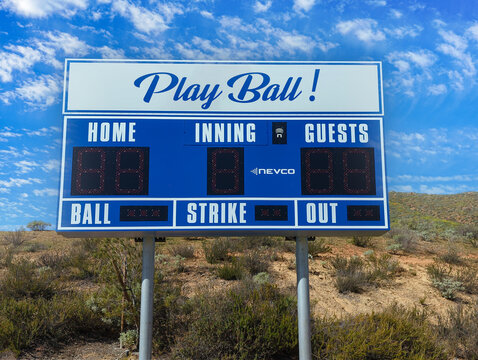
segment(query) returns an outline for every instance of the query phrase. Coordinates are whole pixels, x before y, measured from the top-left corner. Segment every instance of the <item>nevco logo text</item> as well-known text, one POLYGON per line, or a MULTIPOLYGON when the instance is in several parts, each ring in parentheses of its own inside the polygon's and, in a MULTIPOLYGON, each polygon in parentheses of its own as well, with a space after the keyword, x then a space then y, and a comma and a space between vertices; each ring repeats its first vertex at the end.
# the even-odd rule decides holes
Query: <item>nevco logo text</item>
POLYGON ((294 175, 295 173, 295 169, 280 169, 270 168, 266 169, 262 168, 257 168, 257 167, 250 171, 255 175, 294 175))

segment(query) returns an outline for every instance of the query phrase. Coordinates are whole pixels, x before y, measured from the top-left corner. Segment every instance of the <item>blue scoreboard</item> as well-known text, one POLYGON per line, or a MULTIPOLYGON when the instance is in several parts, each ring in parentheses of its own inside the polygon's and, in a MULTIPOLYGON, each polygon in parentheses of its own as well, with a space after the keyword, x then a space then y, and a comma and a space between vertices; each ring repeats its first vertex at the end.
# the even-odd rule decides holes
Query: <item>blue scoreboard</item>
POLYGON ((384 232, 389 229, 383 138, 383 107, 380 62, 339 63, 225 62, 67 60, 65 75, 63 149, 57 231, 69 236, 117 236, 253 235, 258 234, 295 236, 300 235, 367 234, 384 232))

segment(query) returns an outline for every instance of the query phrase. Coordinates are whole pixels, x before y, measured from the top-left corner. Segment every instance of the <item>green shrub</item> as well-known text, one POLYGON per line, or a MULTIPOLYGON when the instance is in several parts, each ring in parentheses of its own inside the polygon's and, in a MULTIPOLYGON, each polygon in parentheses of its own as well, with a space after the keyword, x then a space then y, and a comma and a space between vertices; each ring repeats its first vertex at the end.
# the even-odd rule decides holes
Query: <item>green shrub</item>
POLYGON ((318 359, 359 360, 446 360, 447 356, 439 346, 433 331, 427 322, 424 314, 414 310, 410 311, 399 307, 392 307, 380 313, 364 314, 337 320, 319 320, 315 322, 313 331, 312 342, 314 355, 318 359))
POLYGON ((0 296, 0 351, 9 349, 17 354, 37 343, 54 342, 62 341, 80 335, 93 333, 97 336, 104 336, 109 333, 109 329, 86 305, 85 296, 74 293, 54 295, 51 299, 40 298, 24 298, 18 300, 4 295, 0 296))
POLYGON ((4 233, 3 238, 3 244, 11 247, 15 249, 19 247, 28 240, 27 234, 24 228, 22 227, 18 229, 17 230, 4 233))
POLYGON ((432 280, 432 285, 439 290, 441 295, 445 298, 449 300, 455 300, 457 292, 462 291, 466 290, 465 289, 463 285, 460 281, 455 280, 451 278, 446 278, 442 280, 432 280))
POLYGON ((189 325, 186 333, 176 344, 172 358, 179 359, 212 360, 217 359, 271 359, 286 355, 296 354, 297 348, 297 326, 296 303, 294 299, 279 292, 277 288, 269 284, 259 285, 249 282, 241 282, 232 289, 218 293, 210 293, 198 295, 190 301, 189 307, 191 311, 188 316, 189 325))
POLYGON ((395 251, 401 250, 406 252, 410 252, 414 250, 419 238, 417 232, 404 227, 396 227, 392 228, 388 235, 391 239, 388 245, 394 247, 395 251))
POLYGON ((391 279, 402 270, 397 261, 392 259, 391 255, 385 254, 378 257, 372 252, 366 255, 365 260, 357 256, 353 256, 348 259, 344 257, 338 256, 331 260, 334 268, 336 277, 335 282, 335 286, 341 293, 352 292, 359 293, 363 291, 366 286, 377 285, 382 281, 391 279))
POLYGON ((203 248, 207 262, 211 264, 215 264, 215 263, 229 259, 230 255, 229 254, 231 246, 229 239, 215 239, 210 242, 203 242, 203 248))
POLYGON ((370 236, 353 236, 352 241, 351 241, 353 245, 360 247, 368 247, 372 245, 372 237, 370 236))
POLYGON ((27 224, 27 228, 31 229, 33 231, 42 231, 46 230, 46 228, 51 226, 51 224, 40 220, 34 220, 36 221, 31 221, 31 222, 27 224))
POLYGON ((230 263, 225 263, 218 268, 217 268, 216 272, 218 277, 225 280, 239 280, 243 278, 244 274, 244 270, 240 263, 235 259, 230 263))
POLYGON ((456 279, 452 273, 453 269, 450 267, 445 267, 438 264, 432 264, 427 267, 427 272, 433 286, 437 289, 444 298, 451 300, 455 300, 456 298, 457 292, 466 290, 462 282, 456 279))
POLYGON ((366 260, 370 268, 370 277, 372 281, 389 280, 402 270, 397 260, 392 259, 391 255, 387 254, 383 254, 378 257, 373 253, 366 256, 366 260))
POLYGON ((449 355, 454 358, 473 360, 478 360, 478 304, 475 304, 471 309, 467 309, 460 304, 456 307, 450 309, 446 317, 440 317, 437 326, 437 330, 442 341, 447 344, 449 355))
POLYGON ((371 277, 369 273, 367 272, 364 261, 358 257, 352 257, 349 259, 337 255, 332 261, 332 266, 334 267, 336 276, 335 285, 338 290, 342 293, 351 292, 360 293, 366 285, 370 284, 371 277))
POLYGON ((170 245, 168 248, 168 252, 173 256, 179 256, 183 258, 188 259, 194 258, 194 252, 195 250, 193 246, 189 244, 181 243, 180 244, 170 245))
POLYGON ((267 272, 270 264, 265 254, 262 253, 257 250, 250 250, 252 251, 247 251, 244 255, 239 258, 240 265, 247 271, 252 275, 255 275, 262 272, 267 272))
POLYGON ((476 248, 478 247, 478 226, 476 225, 464 225, 459 228, 459 232, 469 244, 476 248))
POLYGON ((128 330, 126 331, 121 333, 119 337, 120 345, 121 347, 126 348, 131 350, 135 350, 137 348, 138 344, 138 334, 137 330, 128 330))
POLYGON ((3 295, 7 297, 11 297, 15 299, 28 298, 36 298, 41 297, 49 300, 58 290, 58 285, 56 282, 57 275, 52 269, 46 268, 39 268, 33 263, 26 260, 23 260, 19 262, 10 264, 5 275, 0 284, 0 289, 3 295))
POLYGON ((443 254, 438 258, 442 261, 448 264, 453 265, 460 265, 464 262, 460 255, 456 247, 456 246, 449 245, 447 249, 446 253, 443 254))
POLYGON ((478 294, 478 269, 471 267, 462 267, 456 271, 455 279, 463 284, 464 290, 466 292, 469 294, 478 294))
POLYGON ((325 239, 321 238, 317 238, 313 241, 309 241, 308 244, 308 252, 312 257, 316 257, 320 254, 327 253, 331 252, 332 248, 328 245, 326 243, 325 239))
POLYGON ((259 250, 264 248, 268 248, 277 247, 280 241, 275 237, 269 236, 249 236, 245 237, 242 237, 230 242, 231 248, 234 251, 242 252, 248 250, 259 250))

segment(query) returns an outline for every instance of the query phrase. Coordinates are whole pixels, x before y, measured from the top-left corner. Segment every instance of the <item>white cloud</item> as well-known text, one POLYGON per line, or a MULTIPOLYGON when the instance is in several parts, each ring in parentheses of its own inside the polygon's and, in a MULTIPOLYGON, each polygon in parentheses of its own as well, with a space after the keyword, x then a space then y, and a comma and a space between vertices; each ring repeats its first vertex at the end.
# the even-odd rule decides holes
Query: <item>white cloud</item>
POLYGON ((400 11, 395 9, 391 9, 390 11, 390 15, 394 18, 396 19, 400 19, 403 15, 404 14, 400 11))
POLYGON ((204 17, 210 19, 214 19, 214 17, 212 13, 208 11, 204 10, 199 12, 201 13, 200 14, 204 17))
POLYGON ((355 19, 355 20, 339 22, 336 26, 337 31, 343 35, 352 34, 361 41, 368 43, 385 40, 385 34, 381 30, 377 29, 377 22, 372 19, 355 19))
POLYGON ((24 174, 30 172, 36 167, 39 166, 37 165, 39 164, 34 161, 21 160, 12 164, 18 168, 18 170, 14 171, 18 174, 24 174))
POLYGON ((4 127, 3 129, 0 129, 0 142, 7 142, 8 140, 8 138, 12 138, 21 137, 22 135, 22 134, 15 132, 11 131, 12 129, 8 127, 4 127))
POLYGON ((59 170, 60 168, 60 162, 59 160, 51 159, 53 160, 49 160, 43 164, 41 166, 44 171, 48 171, 59 170))
POLYGON ((222 16, 219 21, 223 29, 229 30, 242 31, 252 33, 257 33, 258 29, 254 26, 250 24, 245 24, 242 20, 242 19, 236 16, 232 17, 228 16, 222 16))
POLYGON ((433 85, 429 86, 428 91, 429 94, 434 95, 438 95, 445 94, 447 91, 447 87, 443 84, 435 84, 437 85, 433 85))
POLYGON ((58 76, 42 75, 36 78, 23 82, 21 86, 12 91, 8 91, 0 94, 0 98, 5 104, 9 104, 13 101, 17 100, 21 100, 32 109, 44 109, 53 104, 58 103, 61 99, 60 95, 62 90, 62 81, 58 76))
MULTIPOLYGON (((148 34, 162 32, 169 28, 162 14, 150 10, 140 6, 137 6, 125 0, 118 0, 112 3, 112 10, 132 22, 134 27, 139 31, 148 34)), ((171 13, 168 13, 167 16, 171 16, 171 13)))
POLYGON ((478 23, 475 23, 475 24, 469 27, 466 31, 466 35, 470 38, 476 41, 478 41, 478 23))
POLYGON ((82 57, 89 53, 90 47, 76 36, 56 31, 54 32, 40 32, 42 37, 33 38, 26 41, 30 46, 20 45, 8 45, 4 47, 5 51, 0 51, 0 80, 4 82, 8 82, 12 81, 14 72, 30 73, 34 65, 40 62, 51 65, 57 69, 63 68, 63 58, 60 62, 57 58, 58 55, 77 56, 82 57))
POLYGON ((101 54, 102 58, 109 59, 122 59, 126 58, 125 54, 123 49, 113 49, 107 46, 102 46, 104 47, 99 47, 95 49, 101 54))
POLYGON ((46 189, 37 189, 33 190, 33 194, 36 196, 57 196, 58 194, 58 189, 48 188, 44 188, 46 189))
POLYGON ((401 72, 410 70, 410 64, 419 67, 423 69, 427 69, 435 63, 437 59, 436 55, 428 50, 423 49, 413 52, 414 51, 400 52, 393 52, 386 56, 388 61, 394 65, 398 70, 403 71, 401 72))
POLYGON ((55 126, 51 126, 47 128, 41 128, 37 130, 27 129, 26 128, 22 129, 28 136, 46 136, 61 132, 61 129, 55 126))
POLYGON ((420 185, 419 190, 420 188, 419 192, 429 194, 446 194, 455 193, 466 192, 472 190, 473 190, 473 188, 466 185, 436 185, 432 186, 426 185, 420 185))
POLYGON ((29 178, 25 179, 21 178, 10 178, 7 180, 0 180, 0 186, 3 187, 9 188, 14 187, 20 187, 24 185, 27 185, 36 183, 38 184, 42 182, 40 179, 36 178, 29 178))
POLYGON ((15 71, 26 72, 30 70, 33 65, 37 62, 41 60, 42 56, 41 52, 33 48, 24 46, 19 46, 9 45, 4 47, 9 51, 0 51, 0 79, 4 82, 8 82, 12 81, 12 73, 15 71))
POLYGON ((413 192, 413 187, 410 185, 391 185, 390 188, 391 191, 406 192, 413 192))
POLYGON ((387 61, 391 63, 397 70, 397 71, 392 72, 392 76, 387 84, 396 90, 410 96, 414 96, 416 91, 420 89, 420 85, 429 83, 433 79, 432 66, 434 65, 438 58, 433 52, 425 49, 421 49, 417 51, 396 52, 396 51, 391 53, 386 56, 387 61))
POLYGON ((370 5, 375 6, 386 6, 387 4, 388 3, 384 0, 369 0, 366 2, 370 5))
POLYGON ((455 63, 459 66, 462 74, 467 77, 474 77, 476 74, 476 69, 471 55, 466 51, 468 44, 466 38, 458 35, 451 31, 447 31, 443 29, 439 29, 438 31, 444 42, 438 45, 437 50, 455 59, 455 63))
POLYGON ((394 38, 401 39, 408 36, 413 38, 418 36, 423 30, 423 27, 416 25, 412 26, 406 26, 391 28, 385 28, 384 31, 389 35, 394 38))
POLYGON ((309 11, 315 4, 316 0, 294 0, 294 2, 293 9, 296 11, 309 11))
POLYGON ((15 13, 18 15, 31 18, 43 18, 51 15, 55 13, 65 17, 71 17, 75 15, 78 10, 85 10, 88 5, 88 0, 4 0, 0 6, 2 8, 15 13))
POLYGON ((268 11, 272 4, 272 0, 266 0, 264 3, 260 1, 256 0, 256 1, 253 7, 254 12, 259 13, 265 12, 268 11))
POLYGON ((287 52, 287 53, 292 54, 297 50, 305 52, 310 52, 314 49, 315 45, 315 41, 307 36, 295 34, 290 34, 286 33, 279 37, 278 43, 279 47, 287 52))

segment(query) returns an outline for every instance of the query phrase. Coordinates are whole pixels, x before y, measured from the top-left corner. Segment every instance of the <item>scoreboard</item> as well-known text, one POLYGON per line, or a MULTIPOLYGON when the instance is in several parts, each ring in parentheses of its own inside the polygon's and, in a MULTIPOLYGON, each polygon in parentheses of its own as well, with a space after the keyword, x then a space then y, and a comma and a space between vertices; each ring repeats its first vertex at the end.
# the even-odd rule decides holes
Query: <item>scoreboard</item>
POLYGON ((75 60, 66 60, 64 103, 64 116, 61 177, 57 231, 69 236, 118 236, 251 235, 257 234, 282 235, 366 234, 383 232, 389 229, 388 208, 384 159, 381 66, 380 62, 342 63, 290 63, 75 60))

